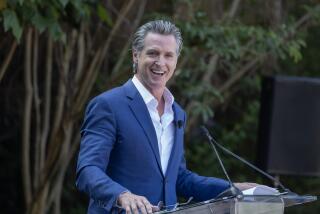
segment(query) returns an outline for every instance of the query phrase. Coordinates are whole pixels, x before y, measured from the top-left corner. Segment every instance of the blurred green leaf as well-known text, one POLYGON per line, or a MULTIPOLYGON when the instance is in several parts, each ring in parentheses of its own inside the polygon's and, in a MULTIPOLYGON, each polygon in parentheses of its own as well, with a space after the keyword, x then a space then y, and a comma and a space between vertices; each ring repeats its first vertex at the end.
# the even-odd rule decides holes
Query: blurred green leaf
POLYGON ((100 19, 104 22, 110 27, 113 25, 112 21, 107 11, 103 6, 102 4, 98 4, 97 9, 98 15, 100 19))
POLYGON ((70 0, 59 0, 59 1, 63 7, 64 8, 65 8, 69 1, 70 0))
POLYGON ((44 17, 38 13, 36 13, 32 18, 32 22, 34 25, 39 31, 41 33, 46 30, 46 27, 47 29, 49 25, 53 23, 46 17, 44 17))
POLYGON ((12 10, 6 9, 3 13, 4 23, 4 27, 5 31, 11 30, 13 34, 18 41, 20 41, 20 40, 23 30, 16 13, 12 10))

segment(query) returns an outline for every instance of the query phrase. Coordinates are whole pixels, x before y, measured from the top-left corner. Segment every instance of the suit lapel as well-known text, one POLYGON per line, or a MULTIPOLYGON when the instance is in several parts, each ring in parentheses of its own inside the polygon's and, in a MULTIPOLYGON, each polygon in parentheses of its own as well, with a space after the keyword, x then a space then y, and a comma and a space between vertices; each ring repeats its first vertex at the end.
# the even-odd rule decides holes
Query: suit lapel
POLYGON ((171 152, 170 156, 166 173, 166 177, 169 174, 172 167, 173 163, 181 160, 174 160, 180 156, 175 154, 178 152, 179 152, 178 149, 179 144, 182 140, 183 142, 183 132, 184 126, 183 128, 184 120, 185 120, 183 111, 179 110, 178 106, 174 102, 173 106, 174 116, 174 125, 175 129, 174 133, 174 141, 171 152), (180 126, 179 122, 177 121, 182 121, 182 126, 180 126))
POLYGON ((124 86, 126 93, 126 94, 130 101, 129 102, 129 106, 133 113, 148 139, 149 143, 156 158, 159 169, 162 173, 158 144, 156 134, 150 115, 149 115, 147 107, 144 102, 142 97, 141 96, 138 92, 131 80, 129 80, 124 86))

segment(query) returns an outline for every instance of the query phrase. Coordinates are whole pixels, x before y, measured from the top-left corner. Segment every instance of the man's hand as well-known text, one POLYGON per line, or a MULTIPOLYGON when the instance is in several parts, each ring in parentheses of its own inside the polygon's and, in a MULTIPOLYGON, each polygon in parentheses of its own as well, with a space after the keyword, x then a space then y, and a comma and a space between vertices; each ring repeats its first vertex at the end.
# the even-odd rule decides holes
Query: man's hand
POLYGON ((118 205, 122 207, 122 208, 126 210, 126 214, 137 214, 141 213, 144 214, 148 214, 154 212, 159 211, 159 208, 157 206, 153 206, 145 197, 136 195, 129 192, 125 192, 121 194, 120 195, 118 199, 118 205))

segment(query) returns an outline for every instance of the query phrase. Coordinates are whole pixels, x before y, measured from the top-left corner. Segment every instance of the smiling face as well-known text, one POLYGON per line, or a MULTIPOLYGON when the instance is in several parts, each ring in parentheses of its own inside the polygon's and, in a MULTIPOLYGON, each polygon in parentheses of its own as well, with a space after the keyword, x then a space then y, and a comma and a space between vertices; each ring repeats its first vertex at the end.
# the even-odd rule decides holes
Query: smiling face
POLYGON ((174 35, 163 35, 149 32, 146 36, 144 43, 144 47, 141 52, 133 51, 133 60, 137 65, 137 71, 136 76, 145 87, 158 99, 159 94, 161 97, 167 82, 172 76, 176 67, 177 61, 177 44, 174 35))

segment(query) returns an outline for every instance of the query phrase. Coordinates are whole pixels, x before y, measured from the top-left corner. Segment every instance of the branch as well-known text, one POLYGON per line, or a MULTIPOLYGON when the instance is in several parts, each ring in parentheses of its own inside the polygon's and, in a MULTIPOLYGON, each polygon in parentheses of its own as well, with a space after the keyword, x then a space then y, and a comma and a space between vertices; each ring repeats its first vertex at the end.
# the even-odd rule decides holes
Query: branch
POLYGON ((259 62, 261 62, 264 58, 267 55, 263 54, 254 59, 245 65, 229 79, 219 88, 218 89, 219 93, 222 94, 224 93, 238 81, 259 62))
POLYGON ((124 6, 125 7, 121 9, 121 14, 118 18, 107 39, 102 47, 96 51, 92 61, 90 65, 89 66, 88 72, 86 72, 86 76, 83 77, 83 81, 81 85, 79 93, 77 95, 75 103, 76 108, 74 112, 76 114, 82 110, 83 106, 87 99, 98 74, 98 72, 105 57, 108 50, 112 41, 114 36, 120 27, 122 22, 127 14, 133 6, 135 1, 134 0, 130 0, 130 2, 124 6))
POLYGON ((174 74, 170 80, 170 81, 167 82, 167 87, 170 88, 170 86, 174 83, 176 78, 178 77, 181 72, 179 71, 183 70, 184 66, 186 66, 188 62, 192 59, 193 55, 192 53, 195 52, 195 48, 193 47, 191 47, 191 51, 185 52, 185 53, 183 57, 184 58, 180 58, 178 63, 177 66, 177 67, 174 74))
POLYGON ((90 83, 96 79, 98 72, 96 71, 97 69, 98 60, 99 60, 101 53, 101 49, 98 49, 94 57, 91 61, 90 67, 87 69, 88 71, 87 73, 91 75, 89 77, 87 74, 87 76, 82 83, 83 84, 79 84, 80 87, 78 88, 80 89, 76 97, 74 107, 75 105, 74 113, 76 114, 82 111, 83 105, 88 98, 88 94, 89 94, 91 90, 90 83))
POLYGON ((203 77, 202 80, 204 82, 210 82, 212 76, 215 72, 216 71, 219 59, 220 58, 218 54, 214 54, 210 59, 209 65, 208 66, 207 71, 203 77))
MULTIPOLYGON (((73 135, 73 139, 72 137, 73 140, 71 144, 69 155, 68 158, 69 156, 68 162, 70 162, 78 150, 80 139, 80 133, 76 133, 74 137, 73 135)), ((75 130, 79 130, 81 128, 79 127, 75 130)))
POLYGON ((307 25, 307 24, 309 21, 313 16, 313 12, 317 10, 320 10, 320 6, 319 4, 311 11, 310 11, 299 19, 294 25, 293 29, 297 30, 298 29, 302 27, 303 25, 307 25))
POLYGON ((119 14, 118 18, 109 35, 103 46, 102 52, 101 55, 102 56, 99 61, 98 66, 99 68, 104 58, 104 57, 109 49, 109 47, 113 39, 113 38, 116 34, 121 25, 125 19, 126 16, 130 10, 133 6, 135 2, 135 0, 130 0, 128 4, 123 8, 121 10, 119 14))
POLYGON ((22 174, 24 193, 24 197, 27 209, 27 211, 31 203, 32 197, 31 186, 30 163, 30 145, 31 119, 32 97, 32 91, 31 68, 31 61, 32 39, 32 28, 27 29, 26 41, 25 54, 24 65, 25 75, 24 79, 25 85, 25 99, 23 121, 22 149, 22 174))
POLYGON ((47 162, 45 170, 45 174, 42 182, 34 195, 34 200, 32 200, 36 202, 41 200, 44 194, 49 194, 47 200, 45 201, 46 205, 45 209, 47 210, 51 207, 52 203, 56 201, 56 194, 60 194, 58 189, 61 188, 62 183, 59 182, 59 177, 64 178, 65 173, 71 159, 70 157, 73 152, 70 152, 71 144, 71 137, 73 133, 73 126, 74 122, 69 118, 64 117, 64 121, 61 125, 62 129, 61 128, 55 137, 57 144, 56 150, 52 153, 58 154, 52 156, 50 161, 47 162), (50 188, 51 187, 50 191, 46 193, 46 189, 50 188))
POLYGON ((230 8, 229 12, 226 17, 227 20, 225 21, 229 22, 233 20, 231 19, 233 19, 235 15, 237 10, 238 10, 239 6, 240 0, 234 0, 232 3, 231 7, 230 8))
MULTIPOLYGON (((210 82, 211 79, 217 68, 220 56, 217 54, 213 52, 213 54, 210 58, 209 64, 206 72, 201 81, 210 82)), ((232 21, 239 7, 239 4, 241 0, 234 0, 232 3, 232 4, 227 15, 223 20, 223 22, 227 23, 232 21)))
POLYGON ((40 152, 41 126, 41 119, 40 106, 40 102, 38 84, 38 76, 37 72, 38 68, 38 56, 39 58, 38 51, 39 47, 38 46, 39 38, 38 34, 36 30, 34 30, 33 43, 33 52, 32 69, 33 73, 32 77, 33 85, 33 98, 35 110, 35 122, 36 120, 35 129, 36 127, 34 140, 35 142, 35 154, 33 166, 34 173, 33 180, 33 185, 36 190, 37 187, 39 182, 40 164, 40 152))
POLYGON ((75 85, 78 89, 78 84, 83 73, 84 69, 83 70, 84 66, 85 59, 84 61, 85 55, 85 48, 84 31, 84 25, 82 25, 78 36, 77 45, 78 49, 77 50, 77 62, 75 76, 75 85))
POLYGON ((49 190, 50 183, 48 182, 46 186, 45 185, 43 189, 42 187, 40 192, 38 188, 34 195, 34 197, 32 201, 32 203, 29 210, 27 210, 27 214, 40 214, 45 213, 45 210, 47 206, 46 200, 47 202, 47 197, 49 190))
POLYGON ((49 133, 50 125, 50 119, 51 99, 51 95, 52 75, 53 53, 53 42, 51 37, 49 33, 47 43, 46 64, 45 85, 44 106, 43 123, 43 127, 41 139, 40 154, 40 182, 43 182, 43 172, 45 159, 46 151, 46 147, 49 133))
POLYGON ((55 113, 54 117, 55 117, 53 128, 50 138, 48 151, 48 155, 44 170, 45 178, 45 182, 47 182, 47 174, 52 173, 52 169, 55 165, 61 151, 61 145, 63 142, 63 137, 57 133, 61 132, 62 126, 63 115, 64 111, 66 96, 66 91, 68 75, 70 66, 70 62, 73 48, 75 44, 76 31, 73 31, 70 40, 65 48, 63 59, 63 70, 60 79, 59 90, 55 113))
MULTIPOLYGON (((73 51, 72 52, 75 42, 75 33, 73 32, 71 36, 70 41, 66 44, 68 44, 65 48, 65 53, 64 51, 62 65, 63 69, 61 73, 60 80, 58 96, 57 105, 54 118, 55 118, 52 130, 50 145, 52 141, 53 142, 60 126, 61 126, 61 122, 62 118, 66 95, 66 82, 67 82, 70 65, 70 62, 73 51)), ((55 147, 51 147, 52 149, 57 146, 53 146, 55 147)))
POLYGON ((49 179, 52 180, 52 191, 50 191, 48 202, 48 206, 49 208, 54 201, 55 203, 55 210, 60 210, 60 201, 57 199, 60 199, 64 176, 67 169, 72 156, 70 153, 71 143, 71 138, 73 134, 73 121, 69 119, 66 119, 66 123, 68 124, 64 125, 64 129, 63 133, 64 137, 63 143, 60 151, 59 156, 54 167, 52 169, 50 174, 49 179))
POLYGON ((0 83, 5 73, 6 72, 9 65, 12 60, 12 58, 15 52, 17 45, 17 44, 16 40, 14 40, 11 46, 8 54, 7 54, 5 59, 0 69, 0 83))
MULTIPOLYGON (((118 60, 111 73, 111 79, 115 74, 119 72, 120 69, 123 64, 124 59, 125 59, 129 49, 131 43, 131 39, 128 39, 125 45, 122 50, 120 55, 118 58, 118 60)), ((137 14, 137 16, 133 24, 132 25, 131 32, 129 38, 131 38, 133 33, 134 29, 136 29, 141 20, 142 16, 143 15, 146 3, 146 0, 144 0, 140 5, 139 3, 139 8, 137 14)))

